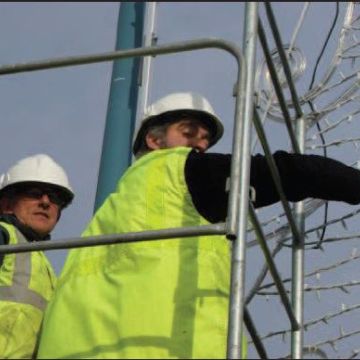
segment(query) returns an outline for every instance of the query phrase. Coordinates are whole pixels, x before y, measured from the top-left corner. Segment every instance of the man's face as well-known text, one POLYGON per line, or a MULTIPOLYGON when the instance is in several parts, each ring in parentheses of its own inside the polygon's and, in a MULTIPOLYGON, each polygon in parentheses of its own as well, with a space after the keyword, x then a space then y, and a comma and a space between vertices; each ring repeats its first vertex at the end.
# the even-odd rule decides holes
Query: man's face
POLYGON ((172 124, 167 128, 165 135, 162 138, 152 139, 153 141, 148 145, 152 150, 159 149, 172 148, 181 146, 194 148, 202 152, 206 151, 209 146, 210 138, 210 133, 208 129, 201 121, 190 118, 184 118, 172 124))
POLYGON ((58 220, 61 208, 61 206, 54 201, 52 189, 41 187, 39 184, 39 186, 27 188, 25 190, 18 193, 11 199, 3 198, 3 214, 14 214, 20 222, 29 227, 41 236, 46 236, 53 230, 58 220))

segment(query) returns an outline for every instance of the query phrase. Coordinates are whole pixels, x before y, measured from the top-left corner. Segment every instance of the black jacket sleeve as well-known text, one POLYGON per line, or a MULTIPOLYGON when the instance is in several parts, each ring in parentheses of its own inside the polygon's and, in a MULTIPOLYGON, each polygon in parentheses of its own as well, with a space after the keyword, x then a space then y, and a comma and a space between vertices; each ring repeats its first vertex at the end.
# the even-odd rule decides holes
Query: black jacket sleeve
MULTIPOLYGON (((274 154, 274 158, 279 171, 281 181, 286 197, 290 201, 299 201, 309 197, 335 201, 342 201, 351 204, 360 204, 360 171, 344 164, 336 160, 316 155, 312 155, 290 154, 284 151, 279 151, 274 154)), ((270 171, 264 156, 258 155, 252 158, 251 171, 251 183, 257 192, 255 206, 257 207, 269 205, 279 201, 279 197, 275 189, 275 185, 270 175, 270 171)))
POLYGON ((226 190, 226 182, 230 172, 231 155, 224 154, 202 153, 191 151, 188 157, 185 166, 185 178, 195 207, 200 214, 212 223, 224 221, 226 217, 228 200, 228 193, 226 190))
MULTIPOLYGON (((327 200, 342 201, 351 204, 360 204, 360 171, 346 165, 336 160, 316 155, 291 154, 284 151, 278 151, 273 155, 278 168, 282 184, 286 197, 290 201, 299 201, 309 197, 327 200)), ((201 153, 192 151, 188 156, 185 167, 185 178, 195 206, 199 213, 212 223, 224 221, 226 217, 228 192, 226 190, 226 181, 230 174, 231 154, 201 153)), ((255 189, 256 195, 254 205, 258 207, 270 205, 280 201, 265 157, 259 154, 251 157, 250 185, 255 189)))
MULTIPOLYGON (((0 246, 5 245, 9 244, 8 243, 9 236, 7 232, 4 228, 0 227, 0 246)), ((4 257, 6 255, 0 254, 0 267, 2 266, 4 257)))

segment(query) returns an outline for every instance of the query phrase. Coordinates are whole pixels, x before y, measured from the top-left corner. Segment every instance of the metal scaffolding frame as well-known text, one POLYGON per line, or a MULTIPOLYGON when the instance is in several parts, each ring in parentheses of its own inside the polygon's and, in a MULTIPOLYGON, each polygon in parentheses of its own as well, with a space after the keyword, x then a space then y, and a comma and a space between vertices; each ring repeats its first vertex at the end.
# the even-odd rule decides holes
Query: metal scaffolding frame
POLYGON ((258 115, 253 104, 255 53, 258 35, 263 49, 273 84, 282 110, 294 151, 298 153, 303 151, 305 126, 303 116, 292 80, 290 71, 270 3, 265 3, 266 11, 291 92, 296 111, 297 125, 294 131, 275 68, 273 64, 262 24, 258 16, 258 3, 250 2, 245 4, 244 41, 244 55, 236 45, 228 41, 212 38, 201 39, 147 47, 82 56, 59 58, 13 65, 0 66, 0 75, 20 73, 55 68, 88 64, 149 55, 163 55, 203 49, 219 49, 232 55, 237 65, 237 80, 234 93, 236 99, 235 110, 228 215, 226 222, 212 225, 157 230, 57 240, 56 242, 44 241, 26 244, 6 245, 0 247, 0 254, 6 254, 45 250, 65 249, 153 240, 169 240, 180 237, 223 234, 232 242, 232 255, 227 357, 231 359, 241 358, 242 350, 242 325, 244 321, 261 358, 267 358, 266 352, 244 303, 244 294, 246 234, 249 216, 270 271, 291 324, 292 332, 291 350, 293 358, 301 358, 303 345, 303 274, 304 270, 303 237, 304 216, 302 203, 297 204, 294 217, 284 193, 279 174, 258 115), (250 134, 252 120, 263 148, 293 235, 293 278, 292 301, 290 301, 271 255, 255 211, 249 202, 250 134))

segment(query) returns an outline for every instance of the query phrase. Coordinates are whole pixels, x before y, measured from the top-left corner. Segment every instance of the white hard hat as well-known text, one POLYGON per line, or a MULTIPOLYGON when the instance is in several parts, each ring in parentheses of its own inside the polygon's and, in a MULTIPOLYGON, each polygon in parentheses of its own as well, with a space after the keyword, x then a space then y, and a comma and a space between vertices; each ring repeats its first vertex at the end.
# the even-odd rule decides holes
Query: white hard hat
POLYGON ((171 115, 177 113, 185 112, 188 114, 193 114, 208 126, 211 136, 209 146, 213 145, 220 139, 223 134, 223 126, 219 118, 218 118, 209 102, 206 98, 199 94, 191 92, 183 92, 181 93, 174 93, 166 96, 160 99, 148 107, 145 111, 140 124, 133 146, 133 153, 136 154, 139 150, 148 130, 150 126, 162 124, 165 121, 171 121, 171 117, 160 117, 160 115, 171 115))
POLYGON ((66 206, 72 201, 74 194, 72 189, 69 183, 68 178, 63 168, 54 161, 50 156, 43 154, 39 154, 24 158, 8 169, 8 171, 0 176, 0 195, 9 188, 20 184, 33 183, 33 182, 47 184, 51 185, 59 189, 64 197, 65 205, 66 206))

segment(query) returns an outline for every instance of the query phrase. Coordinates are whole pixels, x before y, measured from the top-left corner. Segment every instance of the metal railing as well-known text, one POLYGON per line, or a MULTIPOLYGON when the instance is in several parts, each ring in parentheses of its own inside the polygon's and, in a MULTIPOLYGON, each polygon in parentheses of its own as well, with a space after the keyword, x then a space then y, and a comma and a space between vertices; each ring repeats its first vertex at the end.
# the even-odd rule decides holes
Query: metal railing
MULTIPOLYGON (((293 146, 294 152, 303 153, 305 148, 305 132, 306 126, 305 121, 289 66, 281 38, 270 3, 264 2, 267 16, 280 58, 287 83, 289 87, 293 106, 295 109, 295 136, 291 123, 291 119, 288 113, 286 104, 283 103, 284 101, 277 77, 275 69, 271 65, 271 61, 269 61, 269 55, 266 43, 265 33, 260 23, 259 29, 260 39, 275 88, 279 103, 282 103, 281 108, 293 146)), ((304 202, 302 201, 296 204, 294 208, 295 218, 295 226, 289 221, 293 235, 292 260, 292 303, 296 319, 300 325, 298 329, 293 329, 291 339, 291 354, 293 359, 301 359, 303 356, 303 319, 304 297, 304 223, 305 219, 304 212, 304 202)))
MULTIPOLYGON (((4 75, 102 62, 134 57, 153 55, 163 55, 203 49, 220 49, 234 56, 237 66, 237 79, 234 92, 236 99, 235 107, 228 217, 225 223, 212 225, 148 231, 57 240, 56 242, 47 241, 35 242, 27 244, 7 245, 0 247, 0 254, 18 253, 33 251, 78 248, 88 246, 95 246, 142 241, 163 240, 181 237, 222 234, 232 241, 232 268, 229 315, 227 358, 241 358, 242 350, 242 325, 244 321, 261 358, 268 358, 244 302, 245 255, 248 212, 267 263, 290 321, 293 333, 292 352, 295 358, 301 357, 302 341, 302 301, 297 301, 302 289, 301 269, 297 271, 297 289, 291 304, 268 248, 258 220, 251 205, 249 209, 250 138, 250 132, 252 118, 267 159, 277 189, 294 237, 296 263, 294 267, 298 269, 303 261, 302 242, 301 224, 303 220, 300 207, 295 220, 284 194, 278 172, 258 116, 253 107, 253 95, 254 77, 245 75, 254 73, 255 51, 258 29, 260 39, 268 64, 270 73, 282 108, 293 147, 296 152, 302 151, 303 147, 298 145, 301 140, 302 132, 301 128, 294 134, 282 92, 277 76, 266 42, 265 34, 261 22, 258 22, 258 11, 256 2, 246 3, 244 47, 245 57, 236 45, 228 41, 210 38, 97 54, 59 58, 0 67, 0 75, 4 75)), ((282 59, 289 86, 294 89, 285 54, 282 59)), ((300 109, 295 90, 292 90, 296 110, 300 109)), ((276 44, 281 45, 279 35, 275 31, 273 36, 279 40, 276 44)), ((265 3, 268 10, 271 18, 271 6, 265 3)), ((276 28, 274 18, 271 27, 276 28)), ((299 110, 297 115, 303 114, 299 110)), ((279 48, 279 53, 284 50, 279 48)))

